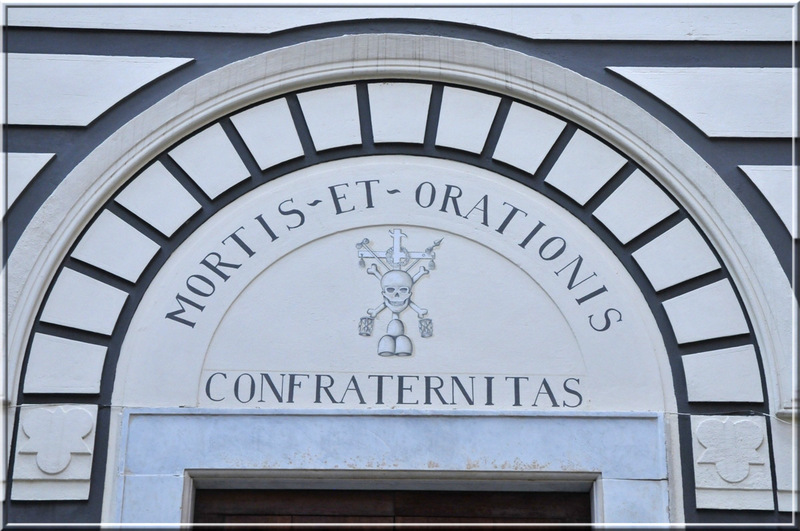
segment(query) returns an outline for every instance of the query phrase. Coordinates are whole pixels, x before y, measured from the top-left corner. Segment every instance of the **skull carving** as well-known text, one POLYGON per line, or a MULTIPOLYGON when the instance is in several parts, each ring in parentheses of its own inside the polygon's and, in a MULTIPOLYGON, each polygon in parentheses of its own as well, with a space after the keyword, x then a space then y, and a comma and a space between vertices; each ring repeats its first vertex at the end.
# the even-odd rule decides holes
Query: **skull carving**
POLYGON ((383 275, 381 279, 382 294, 387 308, 397 315, 408 307, 412 293, 412 288, 414 281, 410 275, 406 272, 401 270, 392 270, 383 275))

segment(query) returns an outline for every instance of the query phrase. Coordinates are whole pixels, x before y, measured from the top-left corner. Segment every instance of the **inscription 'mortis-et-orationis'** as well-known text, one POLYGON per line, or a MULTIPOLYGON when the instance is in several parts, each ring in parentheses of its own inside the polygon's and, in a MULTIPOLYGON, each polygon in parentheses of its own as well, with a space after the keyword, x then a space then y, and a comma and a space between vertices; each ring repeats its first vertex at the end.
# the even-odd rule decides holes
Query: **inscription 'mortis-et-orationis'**
POLYGON ((410 339, 405 333, 405 326, 399 315, 409 306, 416 312, 419 319, 419 327, 421 338, 432 337, 433 329, 432 320, 426 317, 427 310, 419 307, 411 300, 413 287, 418 280, 435 268, 435 256, 434 249, 441 244, 442 239, 437 240, 423 252, 408 251, 402 244, 402 238, 407 237, 399 228, 389 231, 393 239, 393 246, 384 251, 373 251, 369 246, 370 241, 366 238, 356 245, 361 267, 366 267, 365 259, 374 259, 389 269, 384 273, 377 264, 372 263, 366 271, 380 280, 384 301, 376 308, 367 310, 367 316, 361 318, 359 325, 359 334, 363 336, 371 336, 376 316, 387 308, 392 312, 392 319, 388 324, 386 333, 378 342, 378 352, 379 356, 410 356, 414 350, 410 339), (421 260, 428 260, 427 267, 421 265, 413 276, 407 272, 421 260))

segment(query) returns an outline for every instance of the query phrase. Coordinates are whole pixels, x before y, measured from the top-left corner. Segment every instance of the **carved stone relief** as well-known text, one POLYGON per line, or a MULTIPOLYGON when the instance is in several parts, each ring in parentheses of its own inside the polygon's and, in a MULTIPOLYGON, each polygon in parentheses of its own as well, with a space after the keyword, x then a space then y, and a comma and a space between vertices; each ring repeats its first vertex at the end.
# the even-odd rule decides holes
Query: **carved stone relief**
POLYGON ((17 456, 14 469, 13 499, 84 499, 88 496, 94 446, 97 405, 64 405, 55 407, 41 406, 24 407, 20 414, 20 427, 18 431, 17 456), (38 486, 30 488, 33 482, 38 486))
POLYGON ((692 422, 694 462, 698 508, 763 509, 771 509, 773 505, 772 487, 765 422, 764 417, 727 417, 693 416, 692 422))

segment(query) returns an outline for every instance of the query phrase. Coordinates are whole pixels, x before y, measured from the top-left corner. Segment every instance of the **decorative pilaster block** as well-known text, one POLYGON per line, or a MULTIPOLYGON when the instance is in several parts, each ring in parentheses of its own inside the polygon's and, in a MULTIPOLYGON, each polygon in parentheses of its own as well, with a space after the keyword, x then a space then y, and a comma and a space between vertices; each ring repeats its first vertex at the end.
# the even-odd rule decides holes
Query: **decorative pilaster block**
POLYGON ((58 406, 24 406, 20 414, 13 479, 12 500, 51 500, 88 499, 89 493, 97 414, 97 405, 62 405, 58 406))
POLYGON ((730 417, 692 416, 694 466, 697 504, 697 508, 773 510, 774 506, 765 419, 761 417, 730 417))

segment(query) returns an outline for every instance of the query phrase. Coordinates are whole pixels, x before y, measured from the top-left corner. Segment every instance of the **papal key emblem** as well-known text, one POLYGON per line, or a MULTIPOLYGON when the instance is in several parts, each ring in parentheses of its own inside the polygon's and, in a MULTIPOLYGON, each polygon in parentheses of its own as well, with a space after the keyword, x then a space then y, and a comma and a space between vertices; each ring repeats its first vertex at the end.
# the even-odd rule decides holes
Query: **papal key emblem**
POLYGON ((366 309, 367 316, 360 318, 359 334, 367 337, 372 335, 375 317, 387 308, 392 312, 392 318, 387 327, 386 334, 381 337, 378 344, 378 355, 383 356, 410 356, 413 351, 412 342, 405 332, 405 326, 399 315, 409 307, 418 315, 420 336, 424 338, 432 337, 433 331, 432 319, 425 317, 429 311, 419 307, 411 300, 413 287, 418 280, 435 268, 435 256, 434 249, 440 245, 443 239, 435 240, 431 246, 421 252, 408 251, 402 244, 406 235, 399 229, 388 231, 392 235, 393 246, 384 251, 375 251, 369 247, 370 241, 366 238, 356 245, 360 267, 366 267, 366 260, 374 260, 366 272, 379 279, 384 300, 376 309, 366 309), (427 260, 427 266, 421 265, 413 276, 408 271, 422 260, 427 260), (383 272, 381 266, 388 270, 383 272))

